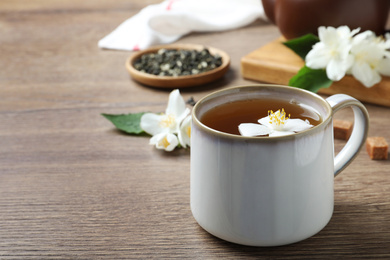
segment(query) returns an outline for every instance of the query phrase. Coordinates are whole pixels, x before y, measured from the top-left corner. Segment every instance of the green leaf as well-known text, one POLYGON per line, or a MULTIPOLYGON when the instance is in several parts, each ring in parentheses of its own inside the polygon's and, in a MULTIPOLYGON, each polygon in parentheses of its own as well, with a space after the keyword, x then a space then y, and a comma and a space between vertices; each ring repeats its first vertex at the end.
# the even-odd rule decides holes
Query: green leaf
POLYGON ((319 89, 328 87, 334 82, 327 78, 326 71, 323 69, 312 69, 306 66, 304 66, 295 76, 291 78, 289 82, 289 86, 297 87, 300 88, 308 90, 316 93, 319 89))
POLYGON ((305 59, 305 58, 308 53, 312 48, 312 46, 318 42, 319 42, 319 38, 313 34, 306 34, 304 36, 287 41, 283 43, 286 46, 292 50, 297 54, 303 59, 305 59))
POLYGON ((120 130, 125 132, 129 134, 134 134, 138 135, 144 133, 144 132, 140 126, 140 122, 141 118, 144 113, 145 112, 140 112, 142 113, 118 114, 120 115, 108 114, 100 114, 110 121, 120 130))

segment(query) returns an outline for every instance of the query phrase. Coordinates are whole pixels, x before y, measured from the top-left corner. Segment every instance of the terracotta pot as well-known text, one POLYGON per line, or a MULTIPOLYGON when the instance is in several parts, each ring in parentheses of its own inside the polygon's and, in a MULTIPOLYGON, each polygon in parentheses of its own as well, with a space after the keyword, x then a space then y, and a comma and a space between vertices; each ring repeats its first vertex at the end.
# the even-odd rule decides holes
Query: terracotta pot
POLYGON ((265 12, 268 18, 277 25, 283 36, 288 39, 295 38, 310 33, 317 34, 318 26, 330 26, 337 27, 342 25, 346 25, 353 29, 360 27, 361 31, 370 30, 374 31, 378 35, 385 33, 386 23, 389 15, 390 5, 390 0, 262 0, 265 12))

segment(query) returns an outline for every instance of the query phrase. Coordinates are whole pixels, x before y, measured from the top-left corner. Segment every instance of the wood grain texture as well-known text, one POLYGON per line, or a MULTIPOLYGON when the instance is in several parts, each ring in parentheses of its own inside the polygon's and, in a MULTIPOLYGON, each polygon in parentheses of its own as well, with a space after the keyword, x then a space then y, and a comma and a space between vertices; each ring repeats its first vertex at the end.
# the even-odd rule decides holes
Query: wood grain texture
MULTIPOLYGON (((170 153, 159 151, 148 145, 148 138, 125 135, 117 131, 99 113, 125 113, 145 111, 160 112, 164 110, 170 91, 147 87, 131 80, 124 65, 129 52, 99 50, 96 42, 143 7, 160 1, 91 1, 5 0, 0 5, 0 259, 238 259, 280 258, 287 259, 327 259, 350 258, 388 259, 390 255, 390 161, 372 161, 363 150, 354 162, 335 179, 335 211, 332 219, 326 228, 311 238, 296 244, 273 248, 260 248, 240 246, 217 239, 201 229, 192 217, 189 204, 189 150, 180 150, 170 153)), ((266 44, 280 35, 275 26, 258 21, 247 27, 226 32, 210 33, 192 33, 178 42, 213 46, 227 52, 231 58, 231 68, 221 79, 205 86, 182 89, 185 100, 192 96, 196 100, 215 90, 232 86, 257 83, 243 78, 240 72, 240 59, 250 51, 266 44)), ((371 119, 370 135, 384 137, 390 141, 390 109, 367 104, 371 119)), ((337 118, 347 120, 351 118, 350 110, 343 110, 336 114, 337 118)), ((345 141, 335 140, 335 150, 340 150, 345 141)))

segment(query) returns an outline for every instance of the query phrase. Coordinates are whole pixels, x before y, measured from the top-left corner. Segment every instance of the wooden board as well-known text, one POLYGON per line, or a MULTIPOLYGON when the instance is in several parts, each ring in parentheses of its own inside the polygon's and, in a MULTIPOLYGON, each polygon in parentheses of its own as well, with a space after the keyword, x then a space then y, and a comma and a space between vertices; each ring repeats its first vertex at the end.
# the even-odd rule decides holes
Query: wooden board
MULTIPOLYGON (((282 44, 283 38, 279 38, 256 50, 241 58, 241 73, 244 78, 269 83, 287 85, 290 78, 294 76, 304 64, 304 62, 301 58, 288 48, 282 44)), ((333 83, 331 87, 322 89, 318 92, 320 93, 330 95, 338 93, 343 93, 354 97, 363 102, 381 105, 390 107, 390 77, 382 77, 382 81, 371 88, 367 88, 351 76, 345 76, 342 80, 333 83)))

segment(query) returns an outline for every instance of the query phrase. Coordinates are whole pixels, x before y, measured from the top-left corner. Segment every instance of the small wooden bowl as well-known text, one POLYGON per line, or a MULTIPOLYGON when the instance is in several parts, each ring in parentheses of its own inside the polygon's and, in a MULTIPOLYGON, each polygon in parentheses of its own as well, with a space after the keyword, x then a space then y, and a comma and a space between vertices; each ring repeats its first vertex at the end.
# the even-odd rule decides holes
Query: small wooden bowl
POLYGON ((215 48, 201 45, 193 44, 173 44, 169 45, 162 45, 154 47, 149 48, 145 50, 137 52, 132 55, 127 59, 126 63, 126 67, 129 73, 133 79, 137 81, 146 85, 163 88, 179 88, 195 86, 205 84, 216 80, 223 76, 227 71, 229 67, 230 63, 230 58, 225 52, 215 48), (161 48, 170 49, 179 49, 196 50, 200 51, 207 48, 212 55, 219 54, 222 58, 222 65, 212 70, 201 73, 195 75, 177 76, 178 77, 170 76, 159 76, 141 72, 135 69, 133 65, 136 60, 143 55, 147 53, 151 53, 156 52, 161 48))

